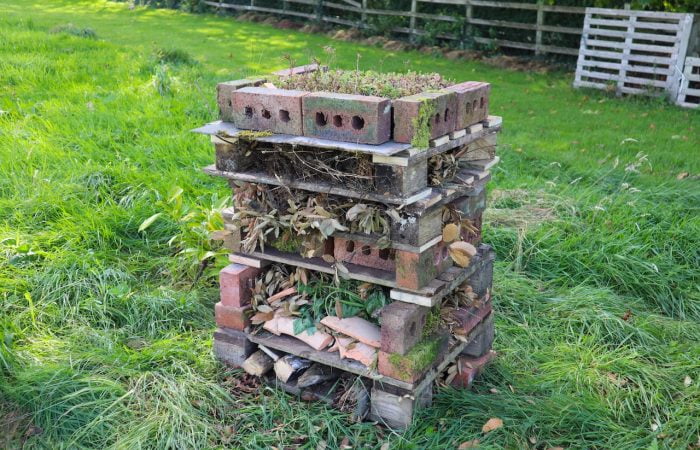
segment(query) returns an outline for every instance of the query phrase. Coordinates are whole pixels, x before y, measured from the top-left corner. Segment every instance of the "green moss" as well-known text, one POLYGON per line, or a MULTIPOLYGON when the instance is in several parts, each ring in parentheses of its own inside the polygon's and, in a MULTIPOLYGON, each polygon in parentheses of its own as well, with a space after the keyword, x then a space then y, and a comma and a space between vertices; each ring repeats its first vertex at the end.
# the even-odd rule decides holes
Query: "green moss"
POLYGON ((426 318, 426 322, 422 332, 422 338, 424 339, 434 334, 437 330, 439 326, 441 318, 440 311, 440 305, 436 305, 432 307, 426 318))
POLYGON ((412 125, 413 125, 414 133, 411 144, 414 148, 421 149, 428 149, 431 135, 430 124, 431 120, 435 113, 435 107, 433 102, 428 99, 423 99, 419 107, 419 112, 417 116, 413 118, 412 125))
POLYGON ((248 140, 252 140, 257 138, 271 136, 274 134, 269 131, 258 131, 248 130, 244 130, 239 132, 238 137, 240 139, 248 140))
POLYGON ((301 247, 302 242, 301 238, 297 236, 293 236, 288 233, 283 233, 280 237, 273 241, 270 245, 274 248, 280 251, 287 252, 297 252, 301 247))
POLYGON ((389 356, 390 363, 404 373, 409 374, 421 371, 430 365, 437 357, 440 348, 445 336, 433 336, 423 339, 417 344, 413 348, 408 354, 402 355, 394 353, 389 356))

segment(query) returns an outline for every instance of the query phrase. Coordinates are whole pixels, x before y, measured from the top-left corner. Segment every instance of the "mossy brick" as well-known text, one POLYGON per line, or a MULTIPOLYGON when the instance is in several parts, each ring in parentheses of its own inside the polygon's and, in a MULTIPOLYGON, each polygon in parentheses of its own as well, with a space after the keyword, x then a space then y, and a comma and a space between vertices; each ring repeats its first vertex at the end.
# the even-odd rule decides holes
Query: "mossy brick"
POLYGON ((216 324, 220 327, 229 328, 234 330, 243 331, 250 325, 251 308, 249 305, 240 307, 231 306, 227 306, 219 302, 215 304, 215 316, 216 324))
POLYGON ((239 264, 230 264, 221 270, 219 275, 220 285, 220 300, 222 305, 236 307, 242 307, 248 305, 251 299, 251 289, 254 285, 255 277, 260 273, 259 269, 239 264))
POLYGON ((491 349, 495 337, 494 314, 491 313, 478 325, 474 329, 472 334, 473 338, 462 351, 460 355, 472 357, 478 357, 482 356, 491 349))
POLYGON ((413 304, 396 301, 384 307, 381 311, 381 350, 387 353, 396 353, 402 355, 406 355, 421 339, 430 308, 413 304))
POLYGON ((258 86, 265 82, 265 79, 259 78, 250 78, 224 82, 217 84, 217 102, 219 110, 219 118, 226 122, 233 122, 233 117, 232 113, 233 109, 232 99, 232 95, 235 90, 252 86, 258 86))
POLYGON ((388 141, 391 134, 391 104, 389 99, 379 97, 325 92, 315 92, 304 96, 302 100, 303 120, 303 131, 305 136, 340 141, 379 145, 388 141))
POLYGON ((377 371, 382 375, 409 383, 414 383, 421 379, 426 372, 442 357, 447 349, 448 341, 448 335, 442 334, 425 338, 418 343, 405 355, 401 355, 397 353, 388 353, 381 350, 378 353, 378 360, 377 371))
POLYGON ((452 387, 466 389, 471 387, 475 378, 479 376, 487 365, 495 359, 497 353, 490 351, 476 358, 461 356, 457 358, 457 373, 450 383, 452 387))
POLYGON ((459 130, 487 119, 489 108, 489 98, 491 87, 490 83, 474 81, 470 81, 458 84, 445 88, 456 93, 457 97, 456 118, 455 129, 459 130))
POLYGON ((232 114, 234 123, 238 128, 246 130, 267 131, 280 134, 303 135, 302 98, 309 93, 303 91, 265 88, 261 87, 248 87, 234 91, 233 96, 233 109, 232 114))
POLYGON ((393 139, 398 142, 405 143, 412 143, 415 135, 423 131, 427 131, 430 139, 440 137, 454 131, 457 105, 457 97, 455 92, 444 90, 433 92, 425 92, 397 99, 393 102, 394 118, 393 139), (425 108, 432 113, 427 124, 429 130, 423 130, 418 129, 421 108, 425 108))
POLYGON ((224 328, 218 328, 214 333, 213 346, 214 356, 223 363, 236 368, 240 368, 242 364, 256 349, 255 344, 248 340, 246 334, 240 331, 224 328))
POLYGON ((396 250, 387 248, 381 249, 375 245, 371 245, 363 241, 346 239, 335 236, 334 241, 333 255, 336 260, 345 263, 357 264, 358 265, 393 272, 396 268, 395 256, 396 250))

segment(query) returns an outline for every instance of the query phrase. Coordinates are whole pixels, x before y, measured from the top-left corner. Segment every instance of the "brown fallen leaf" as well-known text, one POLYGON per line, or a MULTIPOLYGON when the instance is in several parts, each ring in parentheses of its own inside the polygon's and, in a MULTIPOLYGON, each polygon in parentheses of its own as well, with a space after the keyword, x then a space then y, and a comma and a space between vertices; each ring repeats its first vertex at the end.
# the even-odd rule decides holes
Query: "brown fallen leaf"
POLYGON ((477 448, 479 444, 480 441, 478 439, 474 439, 472 440, 463 442, 458 446, 458 450, 462 450, 470 448, 477 448))
POLYGON ((689 176, 689 173, 687 172, 680 172, 676 177, 677 180, 681 180, 689 176))
POLYGON ((482 430, 484 433, 488 433, 494 430, 501 428, 503 425, 503 421, 499 418, 491 418, 482 426, 482 430))
POLYGON ((445 243, 449 243, 457 240, 460 236, 460 230, 459 226, 453 223, 448 223, 443 229, 442 234, 442 238, 445 243))
POLYGON ((450 256, 456 264, 462 267, 466 267, 470 264, 471 259, 477 252, 476 248, 472 244, 462 241, 458 241, 450 244, 448 248, 450 256))
POLYGON ((632 314, 631 310, 628 309, 623 315, 621 318, 623 321, 627 321, 631 318, 632 314))

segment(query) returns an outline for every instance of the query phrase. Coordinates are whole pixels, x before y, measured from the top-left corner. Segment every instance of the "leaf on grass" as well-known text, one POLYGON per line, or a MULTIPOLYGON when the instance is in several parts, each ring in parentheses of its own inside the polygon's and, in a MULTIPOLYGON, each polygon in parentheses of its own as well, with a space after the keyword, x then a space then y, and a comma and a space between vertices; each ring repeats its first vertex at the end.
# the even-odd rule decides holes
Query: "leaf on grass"
POLYGON ((477 439, 467 441, 463 442, 458 446, 458 450, 462 450, 472 448, 478 448, 480 441, 477 439))
POLYGON ((686 388, 691 386, 693 380, 692 379, 690 376, 685 376, 684 381, 684 385, 686 388))
POLYGON ((677 180, 682 180, 690 175, 689 174, 688 172, 681 172, 676 176, 677 180))
POLYGON ((155 222, 162 214, 163 213, 157 213, 144 220, 140 226, 139 225, 138 231, 141 232, 145 230, 155 222))
POLYGON ((442 235, 442 240, 447 243, 455 241, 460 238, 460 230, 459 226, 453 223, 449 223, 443 228, 442 235))
POLYGON ((491 418, 482 426, 482 430, 484 433, 488 433, 494 430, 501 428, 503 425, 503 421, 499 418, 491 418))
POLYGON ((469 264, 472 256, 476 255, 477 252, 475 247, 473 245, 463 241, 458 241, 450 244, 448 249, 450 256, 456 264, 462 267, 467 267, 469 264))

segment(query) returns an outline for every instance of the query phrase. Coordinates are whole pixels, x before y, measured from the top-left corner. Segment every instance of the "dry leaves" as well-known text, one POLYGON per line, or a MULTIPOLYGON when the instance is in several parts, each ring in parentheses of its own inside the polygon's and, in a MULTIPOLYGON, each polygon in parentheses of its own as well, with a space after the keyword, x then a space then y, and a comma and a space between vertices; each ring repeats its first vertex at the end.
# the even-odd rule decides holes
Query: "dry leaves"
POLYGON ((482 426, 482 430, 484 433, 488 433, 494 430, 501 428, 503 425, 503 421, 499 418, 491 418, 482 426))
POLYGON ((463 442, 458 446, 458 450, 462 450, 472 448, 477 448, 479 445, 480 441, 478 439, 474 439, 472 440, 463 442))
POLYGON ((458 241, 450 244, 448 248, 450 256, 456 264, 462 267, 466 267, 470 264, 471 257, 475 256, 477 252, 476 248, 472 244, 462 241, 458 241))
POLYGON ((442 235, 442 240, 446 243, 450 243, 459 239, 460 235, 460 230, 459 226, 453 223, 449 223, 443 228, 442 235))

